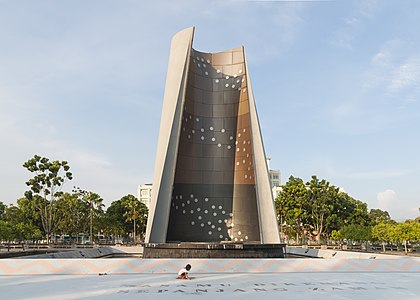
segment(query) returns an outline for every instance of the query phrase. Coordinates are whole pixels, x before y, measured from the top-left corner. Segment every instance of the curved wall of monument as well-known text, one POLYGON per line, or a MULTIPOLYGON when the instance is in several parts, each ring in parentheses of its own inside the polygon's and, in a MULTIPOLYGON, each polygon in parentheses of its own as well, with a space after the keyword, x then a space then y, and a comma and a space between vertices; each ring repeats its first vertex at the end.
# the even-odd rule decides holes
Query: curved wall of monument
POLYGON ((189 61, 186 83, 186 94, 183 108, 173 191, 167 238, 167 242, 247 242, 260 241, 258 216, 256 200, 254 161, 251 133, 246 70, 243 47, 219 53, 203 53, 192 49, 189 61))

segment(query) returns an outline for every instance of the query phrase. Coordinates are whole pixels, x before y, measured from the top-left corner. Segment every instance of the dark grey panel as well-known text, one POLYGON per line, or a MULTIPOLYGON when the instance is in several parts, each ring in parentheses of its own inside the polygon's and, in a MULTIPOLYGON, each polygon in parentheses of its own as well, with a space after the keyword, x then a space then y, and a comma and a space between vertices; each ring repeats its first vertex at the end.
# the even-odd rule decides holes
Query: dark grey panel
POLYGON ((195 157, 191 159, 189 159, 190 161, 192 160, 191 168, 195 170, 202 170, 211 171, 213 168, 213 159, 211 158, 199 157, 195 157))
POLYGON ((231 132, 235 132, 237 127, 237 118, 229 117, 231 118, 224 118, 224 127, 227 131, 231 132))
POLYGON ((216 171, 232 171, 234 170, 234 166, 233 163, 234 159, 232 158, 220 157, 222 158, 214 158, 213 161, 213 170, 216 171))
POLYGON ((216 132, 214 131, 219 131, 222 129, 223 123, 223 119, 219 118, 204 118, 203 121, 203 125, 205 129, 206 130, 216 132), (211 129, 212 128, 214 129, 211 129))
POLYGON ((188 241, 205 242, 236 241, 259 241, 259 232, 255 198, 255 190, 253 186, 235 186, 235 190, 246 190, 248 194, 246 198, 240 197, 232 197, 233 190, 231 185, 203 185, 197 185, 175 184, 172 200, 170 219, 169 224, 167 241, 188 241), (227 197, 221 197, 222 194, 227 197), (192 191, 199 191, 195 193, 192 191))
POLYGON ((218 147, 217 145, 204 145, 203 148, 202 156, 205 157, 223 157, 223 152, 222 147, 218 147))
POLYGON ((239 103, 239 97, 237 96, 238 94, 231 90, 225 90, 223 93, 223 100, 225 104, 239 103))
POLYGON ((232 197, 216 197, 212 190, 218 185, 199 185, 175 184, 174 188, 171 206, 171 210, 168 230, 167 241, 180 241, 213 242, 228 241, 229 239, 227 232, 227 221, 232 211, 232 197), (192 191, 199 191, 195 193, 192 191))
POLYGON ((203 171, 203 183, 210 184, 223 184, 223 171, 203 171))
POLYGON ((194 86, 197 88, 207 91, 212 91, 213 87, 212 85, 212 81, 208 78, 204 77, 200 75, 195 75, 194 78, 194 86))

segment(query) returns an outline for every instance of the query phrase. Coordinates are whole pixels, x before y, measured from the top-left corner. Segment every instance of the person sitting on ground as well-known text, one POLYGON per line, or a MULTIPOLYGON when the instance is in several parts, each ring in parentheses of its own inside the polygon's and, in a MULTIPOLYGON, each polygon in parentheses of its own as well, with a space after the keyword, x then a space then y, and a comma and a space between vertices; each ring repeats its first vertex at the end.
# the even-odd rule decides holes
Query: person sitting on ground
POLYGON ((183 267, 178 273, 177 279, 191 280, 190 279, 188 275, 191 268, 191 265, 189 264, 187 264, 184 269, 183 267))

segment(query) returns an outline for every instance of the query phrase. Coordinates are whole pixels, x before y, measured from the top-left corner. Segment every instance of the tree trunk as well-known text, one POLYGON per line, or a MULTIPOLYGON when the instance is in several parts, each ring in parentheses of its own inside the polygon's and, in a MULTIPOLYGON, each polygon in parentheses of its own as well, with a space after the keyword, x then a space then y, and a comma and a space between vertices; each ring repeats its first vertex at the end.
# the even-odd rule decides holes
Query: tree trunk
POLYGON ((133 236, 133 242, 135 246, 136 243, 136 221, 134 218, 133 236))
POLYGON ((382 242, 383 250, 383 252, 386 252, 385 246, 385 242, 382 242))
POLYGON ((407 240, 404 240, 404 247, 405 255, 409 254, 408 253, 407 246, 407 240))
POLYGON ((90 213, 90 244, 93 245, 93 222, 92 207, 93 203, 91 200, 90 213))

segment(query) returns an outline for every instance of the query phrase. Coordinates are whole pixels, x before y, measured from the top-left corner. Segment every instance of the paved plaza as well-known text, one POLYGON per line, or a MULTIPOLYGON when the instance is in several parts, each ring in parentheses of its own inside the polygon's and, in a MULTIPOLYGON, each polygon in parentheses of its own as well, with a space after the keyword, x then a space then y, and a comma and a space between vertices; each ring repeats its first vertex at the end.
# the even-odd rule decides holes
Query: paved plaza
POLYGON ((269 259, 157 259, 117 258, 82 259, 77 258, 63 259, 56 258, 32 259, 0 259, 0 299, 151 299, 230 299, 234 298, 253 299, 260 297, 267 299, 326 299, 330 300, 357 299, 408 299, 412 300, 420 299, 420 258, 379 256, 366 258, 335 258, 342 255, 353 257, 353 253, 339 253, 333 256, 324 251, 323 256, 334 258, 318 259, 305 258, 269 259), (177 271, 187 263, 192 263, 191 281, 175 279, 177 271))
POLYGON ((1 299, 104 299, 230 299, 234 298, 249 299, 256 299, 260 297, 267 299, 390 299, 420 299, 420 273, 322 273, 312 272, 308 273, 229 273, 193 274, 193 279, 189 281, 175 279, 175 274, 142 274, 108 275, 29 275, 0 276, 1 299))

